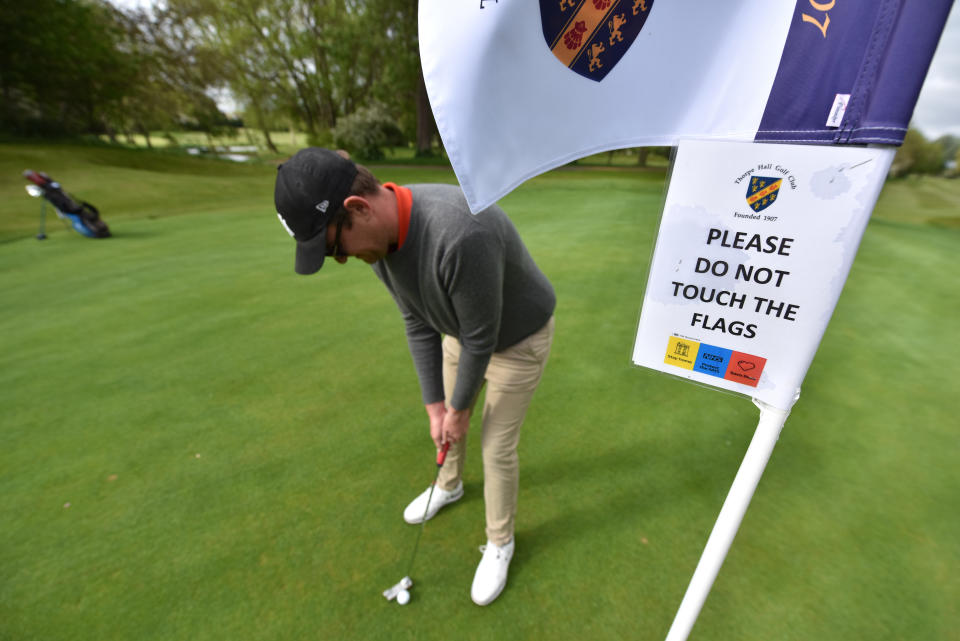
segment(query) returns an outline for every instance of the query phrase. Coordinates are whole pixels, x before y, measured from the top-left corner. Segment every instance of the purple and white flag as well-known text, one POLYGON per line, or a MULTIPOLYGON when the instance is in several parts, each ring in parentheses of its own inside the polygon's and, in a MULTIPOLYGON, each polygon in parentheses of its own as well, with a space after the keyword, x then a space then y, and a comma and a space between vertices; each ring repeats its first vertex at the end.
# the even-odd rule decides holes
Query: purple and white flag
POLYGON ((677 144, 681 138, 833 144, 900 144, 953 0, 729 0, 723 3, 674 0, 420 0, 419 37, 426 86, 444 145, 472 210, 480 211, 531 177, 581 157, 618 148, 677 144))

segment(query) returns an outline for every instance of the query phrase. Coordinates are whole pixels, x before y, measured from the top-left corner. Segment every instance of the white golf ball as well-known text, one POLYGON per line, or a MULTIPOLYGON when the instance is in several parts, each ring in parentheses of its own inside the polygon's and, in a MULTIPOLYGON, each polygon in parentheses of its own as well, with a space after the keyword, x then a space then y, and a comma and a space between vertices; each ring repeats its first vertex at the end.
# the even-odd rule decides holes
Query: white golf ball
POLYGON ((396 597, 397 602, 401 605, 404 605, 408 603, 410 599, 410 593, 405 589, 399 591, 396 597))

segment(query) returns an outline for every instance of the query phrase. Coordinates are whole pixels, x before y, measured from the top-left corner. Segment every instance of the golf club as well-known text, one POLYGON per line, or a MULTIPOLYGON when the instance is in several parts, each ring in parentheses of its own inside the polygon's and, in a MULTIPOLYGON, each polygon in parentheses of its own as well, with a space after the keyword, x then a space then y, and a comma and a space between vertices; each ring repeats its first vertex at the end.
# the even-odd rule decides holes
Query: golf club
MULTIPOLYGON (((383 591, 383 595, 388 601, 398 597, 401 592, 406 592, 413 584, 410 574, 411 573, 421 537, 425 526, 434 489, 439 478, 439 474, 450 446, 450 442, 446 442, 440 450, 438 450, 436 459, 437 471, 433 484, 431 486, 422 521, 416 538, 415 543, 406 574, 398 583, 383 591)), ((405 598, 398 598, 398 603, 405 604, 409 598, 408 593, 405 598)))

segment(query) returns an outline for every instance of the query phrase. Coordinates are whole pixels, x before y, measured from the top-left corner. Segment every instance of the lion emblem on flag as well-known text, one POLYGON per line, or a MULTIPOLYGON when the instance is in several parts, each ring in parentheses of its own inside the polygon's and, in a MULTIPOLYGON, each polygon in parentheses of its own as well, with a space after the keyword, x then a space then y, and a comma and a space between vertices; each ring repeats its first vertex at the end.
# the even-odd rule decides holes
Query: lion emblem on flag
POLYGON ((754 176, 747 185, 746 199, 747 203, 754 212, 760 212, 773 204, 776 200, 781 186, 783 182, 782 178, 754 176))
POLYGON ((619 62, 641 31, 652 7, 654 0, 540 0, 541 21, 544 38, 551 51, 560 62, 573 71, 585 77, 598 82, 619 62))

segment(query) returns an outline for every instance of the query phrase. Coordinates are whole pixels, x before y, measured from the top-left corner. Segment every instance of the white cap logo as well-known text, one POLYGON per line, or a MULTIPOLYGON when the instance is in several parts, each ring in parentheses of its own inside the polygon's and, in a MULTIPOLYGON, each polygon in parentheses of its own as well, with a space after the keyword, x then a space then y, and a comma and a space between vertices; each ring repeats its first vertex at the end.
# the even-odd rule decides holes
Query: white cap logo
POLYGON ((291 237, 295 237, 294 233, 287 224, 282 215, 278 212, 277 214, 280 221, 288 233, 291 237))
POLYGON ((316 205, 315 208, 322 213, 326 213, 327 210, 329 206, 329 201, 325 199, 316 205))

